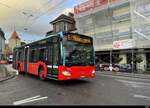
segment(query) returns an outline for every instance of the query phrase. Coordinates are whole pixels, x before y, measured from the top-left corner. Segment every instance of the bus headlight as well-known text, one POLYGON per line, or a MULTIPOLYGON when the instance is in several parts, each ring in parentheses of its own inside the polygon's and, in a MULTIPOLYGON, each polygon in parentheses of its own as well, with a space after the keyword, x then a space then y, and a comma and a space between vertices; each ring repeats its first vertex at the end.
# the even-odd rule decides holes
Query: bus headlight
POLYGON ((93 69, 92 74, 95 74, 96 71, 94 70, 93 69))
POLYGON ((67 71, 63 71, 62 74, 67 77, 70 77, 71 75, 71 73, 67 71))

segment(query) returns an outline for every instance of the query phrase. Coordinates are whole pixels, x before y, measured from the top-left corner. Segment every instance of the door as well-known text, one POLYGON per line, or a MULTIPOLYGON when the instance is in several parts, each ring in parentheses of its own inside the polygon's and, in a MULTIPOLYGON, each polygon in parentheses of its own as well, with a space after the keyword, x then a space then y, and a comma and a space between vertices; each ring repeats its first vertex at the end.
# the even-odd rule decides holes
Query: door
POLYGON ((28 72, 28 68, 29 56, 29 47, 25 47, 24 52, 24 72, 27 73, 28 72))
POLYGON ((60 62, 59 61, 59 51, 60 53, 59 43, 54 43, 52 47, 52 74, 58 76, 58 67, 60 62))
POLYGON ((58 77, 58 73, 59 59, 58 54, 59 56, 58 52, 59 54, 59 47, 57 43, 55 44, 51 44, 48 49, 49 49, 48 52, 48 64, 49 68, 51 68, 50 72, 49 70, 48 73, 51 77, 58 77))

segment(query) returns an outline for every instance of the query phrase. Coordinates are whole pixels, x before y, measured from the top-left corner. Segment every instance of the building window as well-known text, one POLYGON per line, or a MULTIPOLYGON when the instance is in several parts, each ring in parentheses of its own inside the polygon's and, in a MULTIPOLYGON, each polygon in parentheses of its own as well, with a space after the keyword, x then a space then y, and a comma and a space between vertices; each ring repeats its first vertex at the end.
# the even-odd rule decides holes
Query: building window
POLYGON ((64 31, 68 31, 68 24, 66 23, 64 23, 64 31))
POLYGON ((59 32, 60 30, 60 25, 58 24, 56 24, 56 32, 59 32))
POLYGON ((147 66, 147 70, 150 70, 150 53, 146 53, 147 66))

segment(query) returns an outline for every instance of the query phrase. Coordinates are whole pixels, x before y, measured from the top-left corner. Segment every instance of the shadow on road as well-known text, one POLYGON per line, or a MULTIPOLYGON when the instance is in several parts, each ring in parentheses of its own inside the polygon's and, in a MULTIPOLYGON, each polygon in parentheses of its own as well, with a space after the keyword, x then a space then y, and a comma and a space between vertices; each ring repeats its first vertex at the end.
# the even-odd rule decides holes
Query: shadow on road
MULTIPOLYGON (((42 82, 51 84, 61 86, 76 86, 81 85, 84 84, 82 85, 92 83, 91 79, 77 79, 64 81, 60 81, 49 79, 47 79, 43 81, 42 82)), ((33 75, 27 74, 20 74, 19 76, 26 78, 24 77, 26 77, 30 79, 35 79, 33 80, 41 81, 38 77, 33 75)))
POLYGON ((70 86, 68 87, 72 86, 76 86, 92 83, 90 81, 83 79, 73 79, 75 80, 62 81, 48 80, 47 81, 51 84, 53 84, 61 86, 70 86))

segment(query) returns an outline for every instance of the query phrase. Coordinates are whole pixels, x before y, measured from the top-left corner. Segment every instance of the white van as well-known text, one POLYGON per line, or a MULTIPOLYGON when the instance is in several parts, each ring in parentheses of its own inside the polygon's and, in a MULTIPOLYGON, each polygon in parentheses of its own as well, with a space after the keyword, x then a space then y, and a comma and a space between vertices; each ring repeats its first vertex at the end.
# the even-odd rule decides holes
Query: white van
POLYGON ((13 59, 13 55, 9 55, 8 62, 11 63, 12 63, 13 59))

